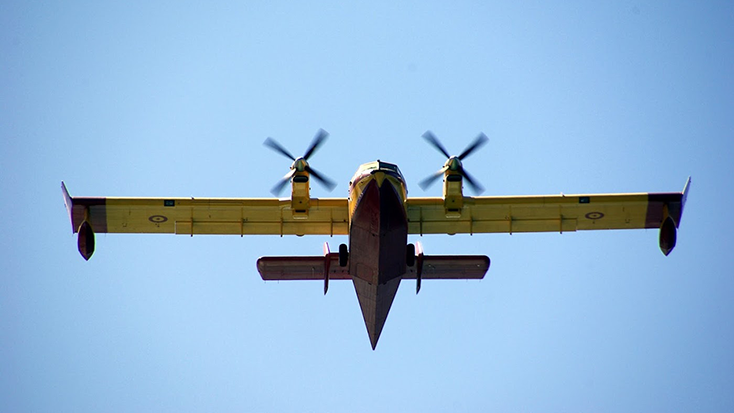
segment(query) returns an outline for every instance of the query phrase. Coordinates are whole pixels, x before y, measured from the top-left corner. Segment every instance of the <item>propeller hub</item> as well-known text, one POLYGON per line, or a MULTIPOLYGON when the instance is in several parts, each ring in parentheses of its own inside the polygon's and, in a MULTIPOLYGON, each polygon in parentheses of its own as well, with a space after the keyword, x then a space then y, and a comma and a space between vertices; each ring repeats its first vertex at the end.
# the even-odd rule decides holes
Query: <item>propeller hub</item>
POLYGON ((456 156, 451 156, 447 161, 445 165, 450 171, 458 171, 461 169, 462 165, 461 160, 456 156))
POLYGON ((308 162, 302 157, 298 157, 294 162, 292 166, 292 169, 294 169, 298 172, 304 172, 308 166, 308 162))

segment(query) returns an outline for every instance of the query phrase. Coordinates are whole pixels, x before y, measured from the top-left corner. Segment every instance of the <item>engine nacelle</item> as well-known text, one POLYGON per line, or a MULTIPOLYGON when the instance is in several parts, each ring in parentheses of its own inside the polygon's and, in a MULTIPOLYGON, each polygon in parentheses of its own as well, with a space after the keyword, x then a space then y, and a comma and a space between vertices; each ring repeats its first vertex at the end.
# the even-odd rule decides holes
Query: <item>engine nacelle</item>
POLYGON ((309 186, 310 182, 309 175, 305 173, 296 173, 292 179, 291 204, 291 208, 294 219, 307 219, 310 206, 310 197, 309 186))

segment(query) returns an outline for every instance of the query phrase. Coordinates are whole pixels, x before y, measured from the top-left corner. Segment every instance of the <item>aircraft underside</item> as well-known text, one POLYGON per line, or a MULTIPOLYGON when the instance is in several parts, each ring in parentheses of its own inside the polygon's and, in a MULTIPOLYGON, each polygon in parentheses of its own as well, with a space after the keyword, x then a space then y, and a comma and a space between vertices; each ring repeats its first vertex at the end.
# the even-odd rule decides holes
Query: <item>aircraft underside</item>
POLYGON ((379 186, 377 180, 372 180, 362 193, 352 217, 350 228, 350 241, 349 268, 373 349, 375 348, 401 280, 402 275, 406 273, 406 257, 408 226, 404 207, 393 185, 386 179, 379 186))

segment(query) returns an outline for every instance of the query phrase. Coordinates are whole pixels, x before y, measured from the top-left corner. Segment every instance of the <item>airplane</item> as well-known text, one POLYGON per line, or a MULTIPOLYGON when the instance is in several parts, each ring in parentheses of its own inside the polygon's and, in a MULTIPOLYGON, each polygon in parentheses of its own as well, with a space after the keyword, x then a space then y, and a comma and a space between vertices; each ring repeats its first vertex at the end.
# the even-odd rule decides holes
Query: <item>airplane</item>
POLYGON ((373 351, 376 346, 401 280, 416 280, 416 294, 420 291, 422 279, 482 279, 491 265, 486 255, 426 255, 420 242, 408 243, 408 235, 549 232, 568 232, 584 230, 659 228, 659 248, 666 256, 673 250, 691 181, 689 176, 682 192, 660 193, 629 193, 523 196, 464 196, 464 182, 478 195, 484 188, 464 169, 463 161, 489 139, 481 132, 460 155, 452 156, 432 132, 428 131, 422 137, 447 159, 443 167, 419 183, 425 189, 443 176, 443 197, 408 197, 405 179, 397 165, 379 160, 362 164, 350 180, 348 198, 311 198, 310 183, 312 177, 329 189, 334 189, 335 183, 312 168, 307 162, 329 135, 321 128, 302 157, 295 157, 274 139, 268 138, 263 144, 293 161, 290 170, 273 188, 274 198, 159 198, 71 197, 62 181, 62 191, 74 233, 78 233, 78 250, 86 261, 95 252, 95 233, 170 233, 190 236, 203 234, 232 235, 348 235, 348 244, 340 244, 337 252, 331 252, 328 243, 324 243, 322 256, 264 256, 257 259, 257 268, 263 280, 322 280, 326 295, 330 280, 352 280, 373 351), (292 188, 289 199, 276 197, 289 182, 292 188))

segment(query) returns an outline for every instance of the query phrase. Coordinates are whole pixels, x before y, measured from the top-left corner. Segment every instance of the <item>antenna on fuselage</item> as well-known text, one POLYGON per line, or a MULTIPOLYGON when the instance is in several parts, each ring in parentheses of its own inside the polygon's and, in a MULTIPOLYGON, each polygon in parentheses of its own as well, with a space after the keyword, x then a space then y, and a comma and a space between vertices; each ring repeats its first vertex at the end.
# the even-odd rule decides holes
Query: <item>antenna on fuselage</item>
POLYGON ((419 186, 424 190, 431 186, 438 178, 449 172, 449 175, 458 175, 465 179, 473 191, 477 194, 483 193, 484 189, 463 167, 462 161, 477 149, 485 144, 489 140, 484 133, 480 133, 470 145, 458 156, 451 156, 446 149, 434 134, 429 130, 422 135, 425 140, 432 146, 446 157, 447 159, 443 167, 433 174, 419 182, 419 186))
POLYGON ((296 158, 286 149, 279 143, 269 136, 265 141, 264 145, 269 147, 279 153, 293 161, 289 172, 270 190, 274 195, 278 196, 282 191, 285 186, 292 178, 300 173, 302 175, 309 174, 326 187, 329 191, 333 190, 336 185, 332 180, 320 174, 308 165, 308 160, 316 151, 321 144, 326 140, 329 135, 325 130, 319 129, 310 145, 302 157, 296 158))

